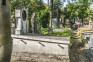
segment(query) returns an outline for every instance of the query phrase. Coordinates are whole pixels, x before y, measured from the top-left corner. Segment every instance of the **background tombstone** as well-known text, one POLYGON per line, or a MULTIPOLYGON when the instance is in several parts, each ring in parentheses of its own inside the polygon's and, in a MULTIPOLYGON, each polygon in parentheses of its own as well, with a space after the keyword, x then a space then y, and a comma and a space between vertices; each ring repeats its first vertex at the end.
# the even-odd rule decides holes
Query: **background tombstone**
POLYGON ((52 18, 52 26, 55 30, 56 27, 58 27, 58 22, 57 18, 52 18))
POLYGON ((27 32, 27 10, 23 7, 19 7, 19 8, 15 10, 16 23, 16 27, 15 34, 19 34, 18 35, 22 34, 26 34, 27 32))
POLYGON ((10 15, 11 11, 10 6, 10 0, 0 0, 0 62, 10 62, 11 55, 12 51, 12 46, 11 33, 11 28, 10 17, 11 13, 10 15))
POLYGON ((31 27, 32 33, 37 33, 37 24, 35 18, 36 18, 36 14, 34 12, 31 19, 31 27))
POLYGON ((15 20, 14 16, 11 16, 11 34, 15 34, 15 21, 14 18, 15 20))

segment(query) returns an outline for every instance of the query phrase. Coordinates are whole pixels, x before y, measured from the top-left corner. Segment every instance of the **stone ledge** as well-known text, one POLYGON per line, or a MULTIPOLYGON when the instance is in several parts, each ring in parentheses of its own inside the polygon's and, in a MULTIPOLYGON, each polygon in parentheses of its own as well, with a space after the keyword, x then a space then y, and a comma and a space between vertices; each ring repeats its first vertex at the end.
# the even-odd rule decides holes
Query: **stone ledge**
POLYGON ((68 44, 69 46, 70 42, 70 37, 64 37, 52 36, 35 36, 23 35, 12 35, 11 34, 12 38, 21 39, 26 40, 24 39, 29 40, 41 41, 48 42, 57 43, 68 44))

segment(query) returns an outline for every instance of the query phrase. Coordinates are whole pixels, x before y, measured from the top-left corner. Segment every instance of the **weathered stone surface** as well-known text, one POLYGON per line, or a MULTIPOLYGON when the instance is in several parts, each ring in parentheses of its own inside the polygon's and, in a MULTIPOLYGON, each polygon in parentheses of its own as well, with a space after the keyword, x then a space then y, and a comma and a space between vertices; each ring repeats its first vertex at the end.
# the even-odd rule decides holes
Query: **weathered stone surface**
POLYGON ((69 39, 70 41, 70 37, 66 37, 54 36, 48 36, 36 34, 35 35, 33 34, 29 35, 12 35, 12 38, 17 38, 22 39, 20 38, 25 39, 31 40, 29 39, 34 40, 35 40, 39 41, 37 40, 47 42, 59 43, 63 44, 61 43, 66 44, 68 44, 69 46, 70 42, 69 39))
POLYGON ((5 0, 0 0, 0 62, 10 62, 10 60, 12 49, 12 45, 11 34, 11 30, 10 17, 11 10, 10 7, 10 0, 7 0, 3 1, 5 0))
POLYGON ((23 7, 19 7, 19 8, 15 10, 16 23, 15 35, 16 33, 18 35, 27 33, 27 10, 23 7))
POLYGON ((10 3, 9 5, 10 1, 8 0, 6 0, 6 5, 2 5, 1 2, 2 4, 2 0, 0 0, 0 45, 10 42, 11 42, 11 33, 10 35, 11 31, 10 16, 10 3))
POLYGON ((0 45, 0 62, 10 62, 11 55, 12 49, 12 42, 10 42, 10 43, 2 45, 0 45))
POLYGON ((15 62, 13 61, 18 62, 22 62, 20 61, 27 62, 69 62, 69 46, 70 42, 68 41, 71 40, 67 37, 65 37, 61 38, 63 37, 49 36, 35 36, 21 35, 12 35, 13 39, 13 50, 11 62, 15 62), (65 39, 67 40, 64 40, 65 39))
POLYGON ((58 22, 57 18, 52 18, 52 27, 55 28, 57 27, 58 23, 58 22))
POLYGON ((31 20, 31 27, 32 33, 37 33, 37 24, 35 18, 36 20, 36 13, 33 13, 31 20))
POLYGON ((38 54, 34 53, 30 54, 32 53, 20 53, 23 54, 29 54, 29 56, 27 57, 23 56, 19 55, 21 56, 15 58, 15 56, 11 56, 14 57, 11 62, 17 61, 15 62, 22 61, 27 62, 25 61, 30 62, 53 62, 51 61, 56 62, 69 62, 69 57, 68 56, 56 55, 42 54, 38 54))

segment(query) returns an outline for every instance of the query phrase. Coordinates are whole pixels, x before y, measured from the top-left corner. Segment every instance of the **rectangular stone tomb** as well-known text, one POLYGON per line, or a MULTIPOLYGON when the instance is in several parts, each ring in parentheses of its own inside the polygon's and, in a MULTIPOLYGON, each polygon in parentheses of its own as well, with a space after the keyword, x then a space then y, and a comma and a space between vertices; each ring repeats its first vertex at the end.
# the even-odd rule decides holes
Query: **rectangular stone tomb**
POLYGON ((26 62, 70 62, 69 57, 69 48, 70 40, 69 42, 70 38, 68 37, 63 37, 49 36, 36 36, 22 35, 12 35, 13 41, 13 50, 12 55, 11 62, 16 62, 20 61, 23 62, 21 61, 26 62))

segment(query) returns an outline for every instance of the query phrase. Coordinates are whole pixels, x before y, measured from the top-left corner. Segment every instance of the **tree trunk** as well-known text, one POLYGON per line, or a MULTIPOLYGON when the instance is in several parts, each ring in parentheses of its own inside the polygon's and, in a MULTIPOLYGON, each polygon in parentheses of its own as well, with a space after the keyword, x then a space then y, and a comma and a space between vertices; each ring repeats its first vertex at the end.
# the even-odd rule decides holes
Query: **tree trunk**
POLYGON ((75 17, 74 19, 74 25, 75 23, 75 17))
POLYGON ((52 13, 53 9, 53 0, 50 0, 50 21, 49 26, 51 30, 52 28, 52 15, 53 11, 52 13))
POLYGON ((58 27, 60 27, 60 19, 59 8, 58 11, 57 15, 58 23, 58 27))
POLYGON ((71 28, 72 27, 71 24, 72 26, 71 19, 69 19, 70 27, 71 28))
POLYGON ((65 28, 66 21, 64 17, 63 27, 65 28))
POLYGON ((51 30, 52 27, 52 11, 50 11, 50 21, 49 26, 51 30))

